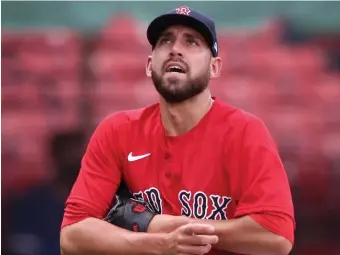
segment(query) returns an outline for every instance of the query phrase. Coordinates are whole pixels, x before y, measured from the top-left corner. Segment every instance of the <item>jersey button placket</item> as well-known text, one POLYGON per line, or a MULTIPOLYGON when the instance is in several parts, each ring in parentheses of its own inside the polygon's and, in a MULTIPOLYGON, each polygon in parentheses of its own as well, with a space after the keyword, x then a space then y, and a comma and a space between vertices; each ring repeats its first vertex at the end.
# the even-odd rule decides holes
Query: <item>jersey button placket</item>
POLYGON ((165 174, 166 178, 170 179, 171 177, 171 173, 168 169, 165 174))
POLYGON ((171 154, 169 152, 165 152, 164 157, 166 160, 170 160, 171 158, 171 154))
POLYGON ((164 158, 166 161, 165 177, 168 179, 172 178, 171 177, 171 154, 169 152, 165 152, 164 157, 164 158))

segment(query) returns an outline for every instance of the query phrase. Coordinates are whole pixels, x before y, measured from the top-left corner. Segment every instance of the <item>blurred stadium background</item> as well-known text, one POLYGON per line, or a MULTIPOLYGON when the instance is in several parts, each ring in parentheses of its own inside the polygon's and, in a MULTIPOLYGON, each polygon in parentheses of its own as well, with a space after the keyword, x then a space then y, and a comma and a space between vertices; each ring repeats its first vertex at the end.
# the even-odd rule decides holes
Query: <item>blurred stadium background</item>
POLYGON ((214 95, 225 101, 258 115, 265 121, 278 144, 290 181, 294 199, 297 220, 296 243, 292 254, 303 255, 340 255, 340 48, 340 2, 108 2, 1 2, 2 30, 1 47, 2 159, 2 253, 6 255, 59 255, 59 227, 63 211, 63 204, 79 168, 79 161, 89 136, 100 120, 111 112, 144 106, 158 99, 150 80, 145 77, 144 69, 146 58, 150 51, 145 34, 146 25, 154 16, 184 4, 206 12, 215 18, 219 33, 219 44, 223 65, 222 76, 211 84, 214 95))

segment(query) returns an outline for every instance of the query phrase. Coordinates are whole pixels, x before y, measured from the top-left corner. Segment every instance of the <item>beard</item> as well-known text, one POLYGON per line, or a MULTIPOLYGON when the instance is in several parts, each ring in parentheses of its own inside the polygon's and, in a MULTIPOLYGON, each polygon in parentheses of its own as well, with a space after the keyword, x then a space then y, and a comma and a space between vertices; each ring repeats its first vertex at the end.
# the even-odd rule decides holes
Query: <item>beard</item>
POLYGON ((180 84, 183 82, 177 78, 173 78, 165 80, 162 75, 157 74, 153 69, 151 72, 151 78, 156 89, 159 94, 164 98, 166 102, 171 103, 179 103, 191 98, 199 94, 205 90, 208 86, 210 78, 210 74, 209 69, 205 73, 198 77, 194 79, 187 78, 186 84, 180 84))

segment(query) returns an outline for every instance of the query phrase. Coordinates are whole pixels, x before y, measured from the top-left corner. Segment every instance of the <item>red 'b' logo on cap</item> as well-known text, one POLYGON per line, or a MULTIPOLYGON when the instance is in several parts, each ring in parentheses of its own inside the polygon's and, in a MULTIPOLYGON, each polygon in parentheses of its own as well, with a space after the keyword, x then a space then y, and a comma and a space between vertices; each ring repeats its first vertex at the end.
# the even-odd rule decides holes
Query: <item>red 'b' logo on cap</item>
POLYGON ((190 15, 188 14, 192 11, 188 8, 190 7, 184 6, 183 6, 176 8, 176 10, 177 14, 190 15))

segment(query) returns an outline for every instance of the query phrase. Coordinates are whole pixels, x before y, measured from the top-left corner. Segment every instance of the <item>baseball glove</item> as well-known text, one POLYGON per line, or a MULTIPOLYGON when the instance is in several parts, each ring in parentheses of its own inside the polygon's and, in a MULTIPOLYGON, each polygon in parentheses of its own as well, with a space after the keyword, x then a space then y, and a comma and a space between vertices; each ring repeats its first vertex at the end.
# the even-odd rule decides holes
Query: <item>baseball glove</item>
POLYGON ((147 232, 148 226, 154 216, 156 215, 148 205, 146 202, 139 200, 133 198, 131 193, 127 192, 127 188, 124 182, 120 187, 117 192, 115 203, 108 213, 104 220, 114 225, 131 231, 138 232, 147 232))

